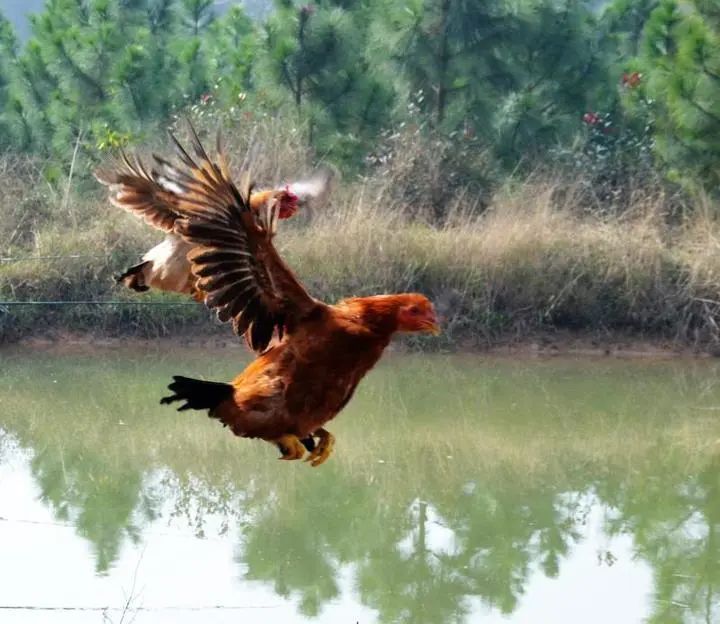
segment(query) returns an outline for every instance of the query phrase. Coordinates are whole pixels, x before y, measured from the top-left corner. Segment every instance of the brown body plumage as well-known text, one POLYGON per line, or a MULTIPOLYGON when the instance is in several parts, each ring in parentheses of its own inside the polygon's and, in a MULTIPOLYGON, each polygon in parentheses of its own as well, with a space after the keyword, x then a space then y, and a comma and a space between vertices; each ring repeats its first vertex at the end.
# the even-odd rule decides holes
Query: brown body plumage
POLYGON ((277 253, 272 243, 279 214, 278 202, 268 201, 258 211, 251 206, 251 188, 246 177, 239 187, 232 182, 220 148, 216 162, 211 160, 195 135, 192 156, 176 143, 181 165, 159 160, 158 175, 178 189, 172 233, 193 247, 188 256, 197 288, 207 306, 216 309, 219 320, 230 321, 236 334, 243 335, 258 357, 230 384, 204 381, 177 376, 169 387, 173 394, 163 399, 162 403, 182 402, 180 409, 207 409, 211 417, 219 419, 238 436, 260 438, 277 444, 284 459, 299 459, 310 449, 309 460, 316 466, 328 458, 335 438, 322 427, 346 405, 361 379, 375 365, 396 331, 437 333, 438 327, 432 304, 422 295, 413 293, 348 299, 331 306, 311 297, 277 253))
MULTIPOLYGON (((397 318, 401 309, 414 306, 423 309, 426 317, 432 317, 432 310, 425 298, 418 294, 358 298, 330 306, 320 303, 303 318, 297 320, 292 330, 277 344, 261 355, 233 380, 233 398, 219 404, 212 415, 231 427, 236 435, 274 440, 288 433, 302 439, 312 434, 340 411, 350 399, 361 379, 378 361, 394 333, 404 328, 397 318)), ((435 324, 410 329, 435 331, 435 324)))

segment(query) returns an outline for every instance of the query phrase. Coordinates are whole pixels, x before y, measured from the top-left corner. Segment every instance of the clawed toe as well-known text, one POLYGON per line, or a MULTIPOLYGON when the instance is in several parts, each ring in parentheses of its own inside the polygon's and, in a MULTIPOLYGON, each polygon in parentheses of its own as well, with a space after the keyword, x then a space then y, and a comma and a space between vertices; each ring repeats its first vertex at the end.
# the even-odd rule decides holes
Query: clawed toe
POLYGON ((291 434, 287 434, 278 438, 273 441, 281 452, 280 460, 295 460, 302 459, 307 449, 310 453, 304 461, 310 462, 311 466, 315 467, 320 465, 328 459, 334 449, 335 437, 324 429, 320 429, 313 434, 301 439, 296 436, 291 434), (316 437, 320 440, 316 442, 316 437))
POLYGON ((311 452, 305 461, 310 462, 311 466, 316 467, 325 462, 331 454, 335 443, 335 437, 329 432, 323 429, 319 429, 314 435, 318 436, 320 440, 316 447, 311 452))
POLYGON ((279 438, 274 441, 282 455, 279 459, 284 460, 297 460, 302 458, 305 453, 305 447, 298 438, 297 436, 288 434, 279 438))

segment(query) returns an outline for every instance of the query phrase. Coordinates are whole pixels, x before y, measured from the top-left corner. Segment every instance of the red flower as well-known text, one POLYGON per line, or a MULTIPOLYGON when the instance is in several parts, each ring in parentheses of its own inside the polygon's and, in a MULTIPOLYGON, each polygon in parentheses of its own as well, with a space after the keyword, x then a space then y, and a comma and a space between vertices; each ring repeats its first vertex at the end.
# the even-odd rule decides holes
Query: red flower
POLYGON ((622 80, 622 86, 626 88, 634 88, 638 86, 641 82, 642 78, 642 74, 636 71, 629 74, 627 73, 623 73, 622 80))
POLYGON ((204 93, 206 94, 201 95, 200 99, 202 104, 206 104, 212 99, 212 95, 208 93, 204 93))
POLYGON ((599 115, 594 112, 587 112, 582 116, 582 121, 588 125, 593 126, 599 124, 601 120, 599 115))

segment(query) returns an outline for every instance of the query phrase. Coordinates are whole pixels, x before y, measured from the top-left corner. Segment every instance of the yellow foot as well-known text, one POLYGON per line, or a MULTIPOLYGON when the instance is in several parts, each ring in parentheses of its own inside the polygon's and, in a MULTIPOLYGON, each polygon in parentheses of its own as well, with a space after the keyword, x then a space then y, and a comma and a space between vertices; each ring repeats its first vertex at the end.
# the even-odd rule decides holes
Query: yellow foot
POLYGON ((306 459, 305 461, 309 461, 313 467, 318 466, 326 461, 332 452, 335 442, 335 437, 329 432, 321 428, 312 435, 319 437, 320 441, 315 448, 306 459))
POLYGON ((278 447, 282 455, 279 459, 284 460, 297 460, 302 458, 305 453, 305 448, 297 436, 289 434, 279 437, 273 441, 278 447))

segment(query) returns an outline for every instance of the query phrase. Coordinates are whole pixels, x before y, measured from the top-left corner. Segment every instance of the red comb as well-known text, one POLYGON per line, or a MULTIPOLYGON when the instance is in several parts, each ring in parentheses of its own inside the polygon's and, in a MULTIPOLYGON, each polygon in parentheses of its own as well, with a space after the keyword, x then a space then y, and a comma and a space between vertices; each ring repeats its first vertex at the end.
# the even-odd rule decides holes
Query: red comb
POLYGON ((286 185, 285 189, 281 195, 280 200, 280 206, 278 216, 281 219, 285 219, 294 215, 298 208, 298 196, 290 191, 289 185, 286 185))

